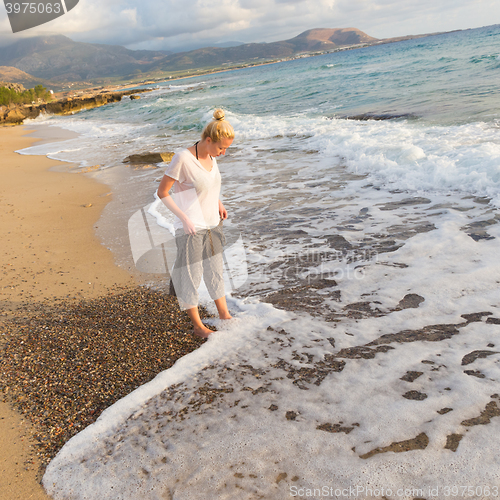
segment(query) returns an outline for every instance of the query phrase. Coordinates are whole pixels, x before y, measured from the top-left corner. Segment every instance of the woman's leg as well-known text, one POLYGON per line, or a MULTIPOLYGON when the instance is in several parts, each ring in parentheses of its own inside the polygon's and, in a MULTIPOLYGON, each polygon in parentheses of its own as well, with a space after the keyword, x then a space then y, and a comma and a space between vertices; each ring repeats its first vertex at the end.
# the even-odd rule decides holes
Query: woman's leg
POLYGON ((231 319, 232 317, 228 310, 228 309, 225 295, 214 301, 218 311, 220 319, 231 319))
POLYGON ((193 333, 198 336, 203 338, 207 338, 213 331, 206 327, 202 322, 199 313, 198 306, 186 309, 186 311, 191 320, 193 324, 193 333))
POLYGON ((179 231, 176 235, 177 251, 177 255, 172 274, 172 280, 181 310, 185 309, 193 325, 193 333, 198 336, 206 339, 213 331, 207 328, 202 322, 199 314, 198 305, 198 294, 197 290, 201 282, 203 262, 202 264, 203 252, 203 234, 198 233, 194 235, 186 235, 179 231))
POLYGON ((223 262, 224 236, 221 222, 218 226, 208 231, 205 239, 204 252, 204 262, 203 277, 208 290, 211 297, 214 301, 218 311, 220 319, 231 319, 232 317, 228 310, 225 294, 223 274, 223 262))

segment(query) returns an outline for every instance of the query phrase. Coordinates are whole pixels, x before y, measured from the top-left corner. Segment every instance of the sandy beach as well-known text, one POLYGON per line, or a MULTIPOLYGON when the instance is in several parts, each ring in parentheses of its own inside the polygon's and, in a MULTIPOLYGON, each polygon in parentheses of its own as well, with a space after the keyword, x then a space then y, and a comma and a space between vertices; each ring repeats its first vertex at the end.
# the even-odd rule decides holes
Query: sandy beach
POLYGON ((35 140, 27 135, 28 129, 15 127, 0 129, 0 143, 2 158, 2 188, 1 201, 3 208, 1 215, 3 250, 2 302, 11 308, 26 300, 49 300, 75 293, 83 297, 99 296, 111 283, 132 284, 129 274, 115 267, 112 254, 101 245, 94 235, 93 227, 109 199, 110 187, 98 183, 81 175, 50 171, 50 168, 61 164, 43 157, 20 155, 14 151, 30 146, 35 140))
MULTIPOLYGON (((69 296, 94 297, 101 295, 112 285, 134 285, 129 274, 115 266, 112 254, 95 238, 93 227, 108 199, 109 188, 81 175, 50 171, 60 163, 43 157, 19 155, 16 151, 30 146, 37 140, 30 136, 28 127, 5 127, 0 129, 1 175, 1 222, 2 244, 1 309, 2 321, 11 317, 14 311, 24 302, 51 301, 69 296)), ((38 467, 36 456, 29 438, 30 432, 29 423, 3 401, 0 406, 1 475, 0 497, 7 500, 47 498, 37 478, 38 467)))

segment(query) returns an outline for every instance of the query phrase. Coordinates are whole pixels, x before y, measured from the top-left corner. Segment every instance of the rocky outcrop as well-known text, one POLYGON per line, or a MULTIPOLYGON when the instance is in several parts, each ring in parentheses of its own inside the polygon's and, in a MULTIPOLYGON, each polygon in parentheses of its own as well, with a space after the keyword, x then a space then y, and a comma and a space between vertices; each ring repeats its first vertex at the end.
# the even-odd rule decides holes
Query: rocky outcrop
POLYGON ((0 81, 0 87, 6 87, 6 88, 14 90, 19 93, 23 92, 26 90, 24 86, 22 84, 16 83, 6 82, 0 81))
POLYGON ((174 154, 173 152, 149 152, 147 153, 143 153, 131 155, 124 159, 122 163, 128 163, 133 165, 154 164, 162 162, 169 162, 172 158, 174 154))
POLYGON ((11 105, 7 107, 3 106, 0 106, 0 123, 13 124, 21 123, 27 117, 23 112, 22 107, 15 105, 11 105))
POLYGON ((73 114, 85 109, 89 109, 101 106, 110 103, 121 101, 122 97, 150 91, 150 89, 134 89, 121 91, 92 93, 86 94, 76 97, 67 97, 46 103, 33 104, 29 105, 12 105, 0 107, 0 124, 19 124, 28 118, 35 118, 42 113, 64 115, 73 114))

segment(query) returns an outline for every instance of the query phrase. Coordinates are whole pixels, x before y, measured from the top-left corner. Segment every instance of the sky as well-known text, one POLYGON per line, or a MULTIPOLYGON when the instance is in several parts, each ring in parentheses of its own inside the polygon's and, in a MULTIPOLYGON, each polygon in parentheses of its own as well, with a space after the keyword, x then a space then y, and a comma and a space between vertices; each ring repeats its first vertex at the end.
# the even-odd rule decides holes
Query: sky
MULTIPOLYGON (((500 23, 500 0, 494 0, 135 0, 79 0, 78 5, 61 17, 38 27, 12 34, 5 7, 0 3, 0 46, 9 45, 25 37, 59 34, 81 42, 123 45, 130 49, 165 50, 180 51, 193 49, 231 41, 244 42, 269 42, 289 39, 309 29, 318 28, 340 28, 355 27, 376 38, 383 38, 448 31, 486 26, 500 23)), ((4 0, 8 2, 21 2, 30 0, 4 0)))

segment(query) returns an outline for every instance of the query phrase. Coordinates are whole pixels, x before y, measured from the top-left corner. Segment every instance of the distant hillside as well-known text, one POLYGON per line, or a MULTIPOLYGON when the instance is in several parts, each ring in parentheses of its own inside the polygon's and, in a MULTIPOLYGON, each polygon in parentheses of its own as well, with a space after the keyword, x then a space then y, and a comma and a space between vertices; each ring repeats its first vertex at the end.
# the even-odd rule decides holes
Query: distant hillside
POLYGON ((182 53, 172 54, 156 64, 157 68, 165 71, 182 70, 200 68, 204 68, 262 60, 290 57, 303 52, 323 51, 353 45, 376 42, 378 40, 354 28, 345 28, 343 29, 315 29, 304 32, 294 38, 288 40, 269 43, 254 43, 225 48, 204 48, 182 53))
POLYGON ((315 29, 307 31, 289 40, 270 43, 255 43, 226 47, 205 48, 176 54, 158 51, 133 51, 120 46, 116 46, 75 42, 62 35, 37 37, 21 40, 10 46, 3 48, 0 54, 0 65, 14 67, 39 79, 47 79, 60 82, 95 81, 104 78, 116 78, 129 79, 189 70, 203 69, 290 57, 303 52, 330 50, 340 47, 376 42, 376 39, 354 28, 342 29, 315 29))
POLYGON ((294 38, 288 41, 296 46, 298 50, 316 51, 317 50, 328 50, 343 46, 367 43, 372 43, 377 41, 377 39, 367 35, 363 32, 355 28, 345 28, 341 29, 314 29, 306 31, 294 38))
POLYGON ((244 42, 233 41, 229 41, 227 42, 223 42, 215 44, 214 46, 220 48, 225 48, 237 46, 244 45, 244 42))
POLYGON ((54 85, 51 81, 35 77, 20 70, 14 67, 8 66, 0 66, 0 82, 8 82, 21 85, 26 88, 33 88, 37 85, 42 85, 50 90, 54 85))
POLYGON ((0 65, 13 66, 37 77, 59 81, 74 81, 89 80, 104 76, 117 76, 128 75, 149 65, 153 62, 166 56, 166 52, 152 51, 134 51, 118 46, 75 42, 63 35, 35 37, 21 40, 10 46, 3 48, 0 54, 0 65))

